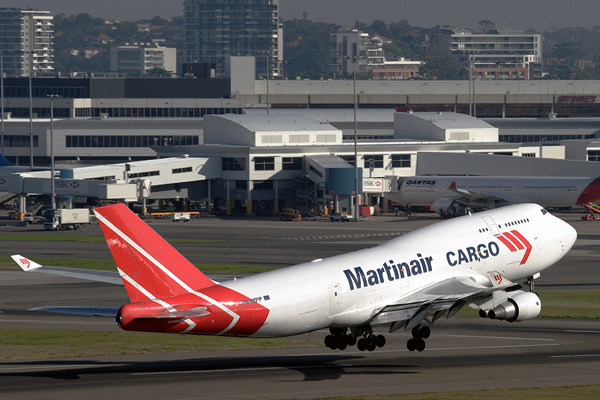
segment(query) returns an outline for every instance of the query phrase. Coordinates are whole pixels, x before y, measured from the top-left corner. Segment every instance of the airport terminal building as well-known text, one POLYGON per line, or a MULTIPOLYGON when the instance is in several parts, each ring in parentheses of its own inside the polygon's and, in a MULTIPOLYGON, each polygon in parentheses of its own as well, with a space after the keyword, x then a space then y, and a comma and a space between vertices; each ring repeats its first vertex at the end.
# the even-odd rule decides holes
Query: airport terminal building
MULTIPOLYGON (((142 168, 133 179, 155 180, 150 159, 187 156, 191 159, 218 159, 219 171, 205 174, 211 178, 177 180, 176 184, 163 181, 153 186, 148 198, 200 199, 221 208, 251 210, 276 210, 286 207, 310 208, 336 204, 340 210, 348 207, 343 197, 351 194, 350 185, 335 188, 335 181, 345 182, 357 161, 364 179, 388 179, 379 183, 393 188, 393 178, 418 174, 498 174, 499 168, 481 168, 455 158, 442 164, 429 154, 451 154, 457 156, 483 156, 504 167, 534 160, 536 165, 523 164, 519 173, 526 175, 546 175, 591 176, 600 158, 600 81, 475 81, 475 92, 469 92, 469 81, 356 81, 358 107, 354 124, 354 87, 352 81, 254 80, 253 62, 247 57, 230 57, 231 77, 222 79, 204 78, 178 79, 158 78, 78 77, 33 79, 31 122, 27 78, 5 78, 4 83, 3 153, 9 161, 22 166, 29 165, 32 152, 34 168, 48 169, 50 162, 52 137, 57 169, 75 171, 86 166, 116 164, 142 168), (62 96, 53 100, 54 120, 50 121, 50 94, 62 96), (557 161, 569 164, 568 168, 552 168, 557 161), (356 131, 358 159, 353 155, 356 131)), ((123 172, 81 178, 110 181, 123 180, 123 172)), ((380 202, 381 193, 369 195, 365 202, 380 202)), ((178 164, 172 170, 192 168, 178 164)))
MULTIPOLYGON (((322 120, 297 114, 245 114, 207 115, 201 120, 189 118, 187 126, 175 124, 171 119, 136 124, 130 119, 106 119, 105 135, 97 135, 100 131, 85 125, 87 121, 66 120, 54 130, 55 138, 71 144, 56 150, 61 170, 59 180, 68 190, 57 194, 113 200, 141 201, 154 200, 175 200, 184 206, 192 200, 205 202, 210 208, 227 213, 268 213, 290 208, 305 210, 327 209, 351 211, 351 197, 355 192, 355 172, 359 175, 362 204, 386 207, 385 193, 396 191, 398 178, 420 174, 497 175, 501 171, 507 175, 585 176, 600 174, 600 164, 587 159, 593 151, 600 152, 600 141, 592 139, 534 143, 499 142, 500 129, 479 119, 456 113, 396 113, 392 114, 392 137, 385 139, 362 139, 357 141, 344 139, 344 131, 322 120), (70 163, 60 157, 71 152, 89 157, 88 162, 102 152, 104 159, 111 154, 124 161, 86 167, 84 162, 70 163), (139 141, 141 147, 124 147, 139 141), (105 147, 95 147, 101 140, 105 147), (117 131, 129 134, 116 136, 117 131), (202 122, 201 132, 196 125, 202 122)), ((48 170, 26 173, 0 179, 0 190, 20 195, 49 193, 49 174, 48 170)))

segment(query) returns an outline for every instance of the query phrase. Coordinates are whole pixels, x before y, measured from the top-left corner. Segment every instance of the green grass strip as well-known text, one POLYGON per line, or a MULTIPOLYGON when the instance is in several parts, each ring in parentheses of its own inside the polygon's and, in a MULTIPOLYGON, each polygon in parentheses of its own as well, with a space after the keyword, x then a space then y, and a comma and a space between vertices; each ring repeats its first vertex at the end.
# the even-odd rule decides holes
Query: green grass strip
MULTIPOLYGON (((116 271, 115 262, 111 259, 98 259, 68 258, 36 257, 32 260, 42 265, 86 269, 94 270, 116 271)), ((194 264, 202 273, 213 274, 223 273, 232 274, 254 274, 282 268, 281 266, 266 266, 237 264, 203 263, 196 263, 194 264)), ((12 259, 8 256, 2 256, 0 259, 0 269, 7 269, 18 270, 20 269, 12 259)))
POLYGON ((542 387, 499 389, 464 391, 439 392, 412 394, 356 396, 348 397, 342 396, 336 397, 319 398, 315 400, 499 400, 512 399, 545 400, 549 399, 556 400, 591 400, 600 399, 600 385, 584 385, 580 386, 542 387))
MULTIPOLYGON (((53 233, 43 234, 7 233, 0 233, 0 241, 22 241, 29 242, 27 241, 62 242, 99 242, 104 243, 106 239, 102 236, 68 235, 52 234, 53 233)), ((206 243, 210 244, 217 243, 234 243, 234 241, 222 240, 210 240, 188 239, 164 239, 171 243, 206 243)))
POLYGON ((234 338, 230 337, 189 335, 145 333, 139 332, 99 332, 66 330, 1 329, 0 334, 0 360, 4 361, 40 359, 145 354, 149 354, 202 351, 241 350, 281 348, 314 347, 322 345, 321 341, 313 340, 286 338, 266 339, 234 338))

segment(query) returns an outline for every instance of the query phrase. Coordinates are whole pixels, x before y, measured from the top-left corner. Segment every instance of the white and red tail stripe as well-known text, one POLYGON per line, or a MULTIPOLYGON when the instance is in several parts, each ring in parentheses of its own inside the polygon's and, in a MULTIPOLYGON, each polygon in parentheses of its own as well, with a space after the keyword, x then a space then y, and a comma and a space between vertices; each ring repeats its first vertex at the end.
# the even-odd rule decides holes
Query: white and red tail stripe
POLYGON ((135 302, 184 294, 215 284, 153 230, 149 227, 123 204, 117 204, 108 206, 96 208, 95 212, 131 301, 135 302))

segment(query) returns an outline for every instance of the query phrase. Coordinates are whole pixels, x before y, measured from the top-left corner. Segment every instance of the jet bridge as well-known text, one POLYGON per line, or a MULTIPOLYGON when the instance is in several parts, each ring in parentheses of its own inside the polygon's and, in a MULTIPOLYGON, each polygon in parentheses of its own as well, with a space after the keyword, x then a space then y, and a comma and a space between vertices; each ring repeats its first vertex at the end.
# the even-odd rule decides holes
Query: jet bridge
MULTIPOLYGON (((335 211, 350 211, 352 207, 352 196, 354 195, 356 187, 354 166, 337 156, 333 155, 313 155, 305 157, 305 175, 309 181, 306 186, 307 197, 316 205, 327 205, 328 199, 333 197, 335 211)), ((361 194, 362 182, 362 168, 358 168, 358 174, 359 194, 361 194)))
MULTIPOLYGON (((85 197, 95 197, 100 199, 130 201, 138 201, 148 199, 188 198, 191 185, 194 182, 221 178, 221 157, 204 157, 178 157, 117 164, 86 167, 62 170, 59 176, 55 177, 55 184, 54 193, 58 196, 85 197)), ((25 196, 33 194, 51 194, 51 175, 50 171, 15 173, 6 177, 6 190, 11 193, 19 195, 19 212, 25 212, 25 196)), ((210 185, 208 185, 208 197, 210 197, 210 185)))

